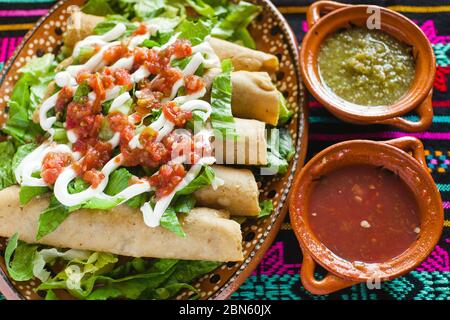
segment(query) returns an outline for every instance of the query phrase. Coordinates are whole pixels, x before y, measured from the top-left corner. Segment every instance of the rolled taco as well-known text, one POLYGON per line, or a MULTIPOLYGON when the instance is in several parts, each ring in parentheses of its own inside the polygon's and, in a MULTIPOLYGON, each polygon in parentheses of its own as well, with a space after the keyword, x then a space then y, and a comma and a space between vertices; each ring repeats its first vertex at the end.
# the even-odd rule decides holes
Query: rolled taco
POLYGON ((237 137, 230 136, 224 137, 217 133, 215 137, 214 144, 215 155, 218 164, 230 164, 253 165, 267 165, 267 144, 265 132, 265 124, 261 121, 246 119, 235 118, 235 125, 237 137))
POLYGON ((260 51, 251 49, 235 44, 231 42, 215 38, 211 38, 209 42, 220 59, 231 59, 235 70, 237 71, 241 70, 252 71, 264 71, 272 73, 278 70, 279 66, 278 58, 276 56, 260 51))
POLYGON ((256 216, 260 213, 259 200, 259 190, 253 174, 249 169, 239 169, 228 167, 215 165, 213 168, 217 178, 223 180, 223 184, 215 189, 211 186, 197 191, 194 194, 197 200, 197 204, 203 206, 218 209, 225 209, 235 216, 256 216))
POLYGON ((281 99, 279 92, 273 84, 269 75, 265 72, 258 72, 238 71, 232 73, 232 83, 233 87, 232 104, 232 111, 234 116, 243 118, 259 120, 272 125, 277 125, 279 119, 281 99))
POLYGON ((186 234, 185 239, 161 227, 150 228, 144 224, 142 217, 138 210, 122 205, 108 211, 82 209, 74 212, 54 231, 36 242, 36 235, 40 213, 49 205, 49 199, 45 197, 33 200, 23 208, 19 204, 19 187, 13 186, 0 191, 0 237, 10 237, 18 232, 21 240, 30 243, 38 243, 58 247, 108 252, 120 255, 136 257, 152 257, 178 259, 220 261, 239 261, 243 259, 241 243, 242 238, 239 224, 229 218, 229 212, 205 208, 196 208, 183 218, 181 223, 186 234))
POLYGON ((84 13, 78 10, 73 10, 71 13, 67 23, 66 31, 64 35, 64 44, 68 51, 79 41, 92 34, 94 29, 96 25, 105 19, 104 17, 84 13))

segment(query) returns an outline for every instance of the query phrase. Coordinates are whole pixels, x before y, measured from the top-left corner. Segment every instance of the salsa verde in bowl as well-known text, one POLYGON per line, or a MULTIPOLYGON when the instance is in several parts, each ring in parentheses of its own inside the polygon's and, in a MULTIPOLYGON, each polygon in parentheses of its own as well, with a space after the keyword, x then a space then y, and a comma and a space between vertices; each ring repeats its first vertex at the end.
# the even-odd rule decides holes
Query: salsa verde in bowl
POLYGON ((435 72, 435 58, 430 44, 423 32, 411 21, 402 15, 382 7, 363 5, 349 5, 328 1, 319 1, 310 6, 307 13, 308 22, 310 29, 303 40, 300 52, 301 62, 301 72, 306 86, 313 96, 331 112, 342 120, 358 124, 390 124, 406 131, 423 131, 431 124, 432 116, 431 95, 435 72), (379 13, 380 31, 370 24, 374 10, 379 13), (401 117, 414 110, 420 118, 416 123, 401 117))

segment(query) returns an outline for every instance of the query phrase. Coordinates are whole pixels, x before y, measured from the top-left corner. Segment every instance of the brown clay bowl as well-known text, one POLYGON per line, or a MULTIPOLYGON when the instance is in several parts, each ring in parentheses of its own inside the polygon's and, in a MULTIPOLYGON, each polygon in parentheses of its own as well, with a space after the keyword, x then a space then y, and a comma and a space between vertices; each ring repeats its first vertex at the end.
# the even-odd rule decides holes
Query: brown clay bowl
POLYGON ((303 40, 300 55, 301 70, 303 79, 308 89, 315 98, 337 117, 344 121, 359 124, 386 124, 395 126, 406 131, 422 131, 427 129, 432 121, 433 113, 431 101, 432 89, 436 68, 433 50, 428 40, 419 27, 406 17, 391 10, 377 6, 361 5, 350 5, 329 1, 317 1, 309 7, 307 13, 307 18, 310 29, 303 40), (323 40, 328 36, 340 29, 353 26, 366 27, 366 22, 371 15, 373 8, 380 11, 381 30, 412 47, 415 61, 415 77, 408 91, 402 98, 392 105, 370 106, 363 106, 351 103, 338 97, 325 86, 321 79, 317 59, 323 40), (416 123, 400 117, 413 110, 418 114, 419 119, 416 123))
MULTIPOLYGON (((296 155, 285 175, 276 177, 272 176, 261 177, 261 200, 272 199, 275 207, 274 213, 264 219, 250 219, 241 226, 243 235, 244 261, 236 263, 224 264, 216 270, 198 280, 193 285, 198 288, 201 299, 227 299, 245 280, 250 275, 272 243, 282 223, 288 209, 287 197, 295 170, 303 165, 307 146, 307 123, 305 91, 300 78, 298 50, 298 45, 294 34, 283 16, 269 0, 246 0, 262 6, 263 11, 250 26, 249 30, 255 40, 258 49, 278 56, 280 60, 280 69, 275 80, 276 85, 285 96, 295 115, 287 127, 295 141, 296 155)), ((0 74, 0 125, 4 114, 7 101, 18 78, 18 71, 29 58, 49 52, 57 53, 62 41, 62 33, 66 27, 68 15, 67 8, 72 5, 82 6, 86 0, 63 0, 55 4, 46 15, 41 18, 33 29, 26 35, 14 54, 5 65, 0 74)), ((6 239, 0 237, 0 290, 7 299, 28 299, 32 300, 43 299, 32 290, 39 286, 39 281, 16 282, 8 277, 2 252, 5 248, 6 239)), ((189 299, 188 292, 182 292, 175 298, 180 299, 189 299)), ((60 293, 62 299, 68 298, 64 293, 60 293)))
POLYGON ((380 281, 390 280, 406 273, 418 266, 432 251, 440 238, 443 226, 443 211, 441 197, 432 178, 428 171, 424 157, 423 145, 418 139, 411 137, 406 137, 382 142, 359 140, 348 141, 336 144, 322 151, 310 160, 302 170, 295 176, 292 190, 290 196, 290 217, 293 229, 303 251, 303 263, 301 269, 301 281, 306 289, 315 294, 327 294, 364 281, 372 281, 375 269, 380 281), (360 264, 353 263, 336 255, 317 239, 310 226, 307 215, 309 204, 309 197, 314 186, 314 180, 335 170, 343 167, 356 164, 366 164, 384 167, 398 175, 409 187, 413 192, 419 206, 421 225, 418 239, 404 252, 398 256, 380 263, 360 264), (315 279, 314 274, 316 262, 330 272, 320 281, 315 279))

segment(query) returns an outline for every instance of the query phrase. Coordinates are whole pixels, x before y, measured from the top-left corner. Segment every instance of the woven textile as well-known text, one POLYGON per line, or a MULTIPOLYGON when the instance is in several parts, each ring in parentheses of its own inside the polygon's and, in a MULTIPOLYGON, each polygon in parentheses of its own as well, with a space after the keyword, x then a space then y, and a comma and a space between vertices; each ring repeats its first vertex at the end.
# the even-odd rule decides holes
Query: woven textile
MULTIPOLYGON (((302 257, 288 219, 284 223, 278 236, 259 266, 235 294, 231 299, 276 299, 280 300, 293 299, 334 299, 349 300, 362 299, 366 300, 385 299, 431 299, 450 300, 450 177, 448 173, 450 169, 450 89, 450 0, 423 0, 383 1, 363 1, 363 2, 387 6, 408 16, 424 31, 432 44, 437 60, 437 73, 434 85, 434 115, 432 127, 426 132, 407 134, 391 127, 383 126, 356 126, 341 122, 335 118, 312 98, 309 104, 310 139, 308 154, 308 158, 330 145, 339 141, 361 138, 380 140, 412 135, 422 140, 425 146, 427 163, 441 193, 446 216, 443 234, 441 240, 427 260, 412 272, 404 276, 382 284, 381 289, 368 290, 364 283, 328 296, 314 296, 307 292, 299 283, 299 273, 302 257)), ((54 4, 54 0, 0 0, 0 69, 11 55, 27 31, 54 4)), ((300 41, 307 30, 305 19, 306 6, 314 1, 296 0, 276 0, 275 3, 286 17, 300 41)), ((406 116, 410 119, 417 119, 416 114, 406 116)), ((323 273, 319 269, 318 277, 323 273)), ((353 1, 343 1, 349 3, 356 3, 353 1)))

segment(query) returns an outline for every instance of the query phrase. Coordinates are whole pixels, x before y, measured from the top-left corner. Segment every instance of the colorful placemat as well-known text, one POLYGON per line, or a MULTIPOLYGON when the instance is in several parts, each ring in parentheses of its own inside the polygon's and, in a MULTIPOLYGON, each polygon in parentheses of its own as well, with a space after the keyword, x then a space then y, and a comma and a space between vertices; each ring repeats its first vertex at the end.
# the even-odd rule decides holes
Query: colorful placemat
MULTIPOLYGON (((340 122, 311 98, 309 105, 310 138, 308 158, 330 145, 340 141, 361 138, 379 140, 396 138, 407 135, 412 135, 422 140, 425 146, 427 163, 441 193, 446 216, 442 238, 429 258, 412 272, 404 276, 382 284, 380 289, 369 290, 364 283, 327 296, 315 296, 307 292, 300 284, 299 273, 302 258, 298 244, 287 217, 275 241, 258 267, 237 292, 233 294, 232 299, 303 300, 307 299, 370 300, 391 299, 402 300, 415 299, 450 300, 450 177, 448 173, 450 169, 450 79, 450 6, 448 0, 411 0, 385 1, 364 1, 364 2, 388 7, 404 14, 416 22, 429 38, 437 58, 437 73, 434 85, 434 112, 433 125, 425 132, 410 134, 385 126, 358 126, 340 122)), ((52 0, 0 0, 0 70, 27 31, 56 2, 52 0)), ((315 1, 297 0, 275 0, 274 2, 286 17, 300 41, 307 30, 305 15, 307 5, 315 1)), ((416 115, 410 114, 408 119, 416 119, 416 115)), ((323 276, 323 271, 319 270, 317 277, 323 276)), ((361 1, 342 1, 348 3, 357 3, 361 1)))

